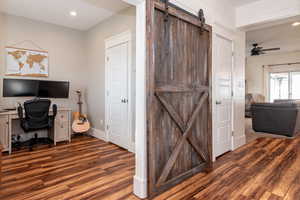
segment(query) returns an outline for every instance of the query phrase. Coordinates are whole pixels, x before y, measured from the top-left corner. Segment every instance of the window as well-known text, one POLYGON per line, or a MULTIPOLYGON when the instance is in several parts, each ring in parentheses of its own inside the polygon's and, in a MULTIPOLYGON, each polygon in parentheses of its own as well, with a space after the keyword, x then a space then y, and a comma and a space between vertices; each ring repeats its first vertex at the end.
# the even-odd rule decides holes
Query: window
POLYGON ((292 72, 291 75, 291 99, 300 99, 300 72, 292 72))
POLYGON ((300 86, 299 88, 300 82, 300 72, 285 72, 283 73, 270 73, 269 79, 270 87, 270 102, 274 102, 274 100, 281 99, 300 99, 300 86))

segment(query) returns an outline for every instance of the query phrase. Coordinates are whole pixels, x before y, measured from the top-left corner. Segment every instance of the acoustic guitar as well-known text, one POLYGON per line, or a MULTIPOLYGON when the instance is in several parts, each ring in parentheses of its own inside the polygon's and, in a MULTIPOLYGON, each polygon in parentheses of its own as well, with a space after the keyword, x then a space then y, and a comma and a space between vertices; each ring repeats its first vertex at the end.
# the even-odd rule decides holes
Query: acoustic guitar
POLYGON ((83 102, 81 100, 82 95, 81 91, 76 91, 76 92, 78 96, 78 101, 79 111, 73 113, 73 117, 74 121, 72 125, 72 130, 76 133, 84 133, 88 132, 90 128, 90 124, 88 120, 86 115, 82 114, 82 108, 83 102))

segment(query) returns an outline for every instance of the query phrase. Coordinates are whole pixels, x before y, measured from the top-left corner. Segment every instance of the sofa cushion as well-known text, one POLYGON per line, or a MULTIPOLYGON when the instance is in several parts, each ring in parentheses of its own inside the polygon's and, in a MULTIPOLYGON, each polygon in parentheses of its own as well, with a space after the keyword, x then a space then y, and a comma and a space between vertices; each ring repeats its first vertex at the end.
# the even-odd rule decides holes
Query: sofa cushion
POLYGON ((270 109, 271 108, 277 109, 284 108, 284 109, 289 108, 297 108, 298 106, 298 104, 294 103, 255 103, 254 105, 253 103, 251 107, 266 108, 270 109))

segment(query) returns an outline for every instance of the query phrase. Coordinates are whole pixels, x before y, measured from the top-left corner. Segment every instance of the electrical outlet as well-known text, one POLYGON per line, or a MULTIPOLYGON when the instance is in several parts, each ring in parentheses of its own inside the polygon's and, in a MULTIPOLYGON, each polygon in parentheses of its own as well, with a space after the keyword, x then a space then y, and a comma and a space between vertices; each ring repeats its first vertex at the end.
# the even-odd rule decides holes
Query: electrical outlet
POLYGON ((100 122, 100 123, 103 127, 104 122, 102 119, 100 122))

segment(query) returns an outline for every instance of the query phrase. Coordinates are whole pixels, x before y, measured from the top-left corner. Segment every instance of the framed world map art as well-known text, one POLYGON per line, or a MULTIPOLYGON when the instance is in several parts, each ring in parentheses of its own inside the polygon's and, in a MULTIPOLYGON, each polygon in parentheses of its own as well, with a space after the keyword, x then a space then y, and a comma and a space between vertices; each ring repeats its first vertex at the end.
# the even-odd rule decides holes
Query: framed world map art
POLYGON ((7 47, 5 48, 6 56, 6 76, 18 76, 39 77, 46 77, 48 76, 49 66, 49 60, 48 53, 47 51, 26 49, 13 47, 7 47))

